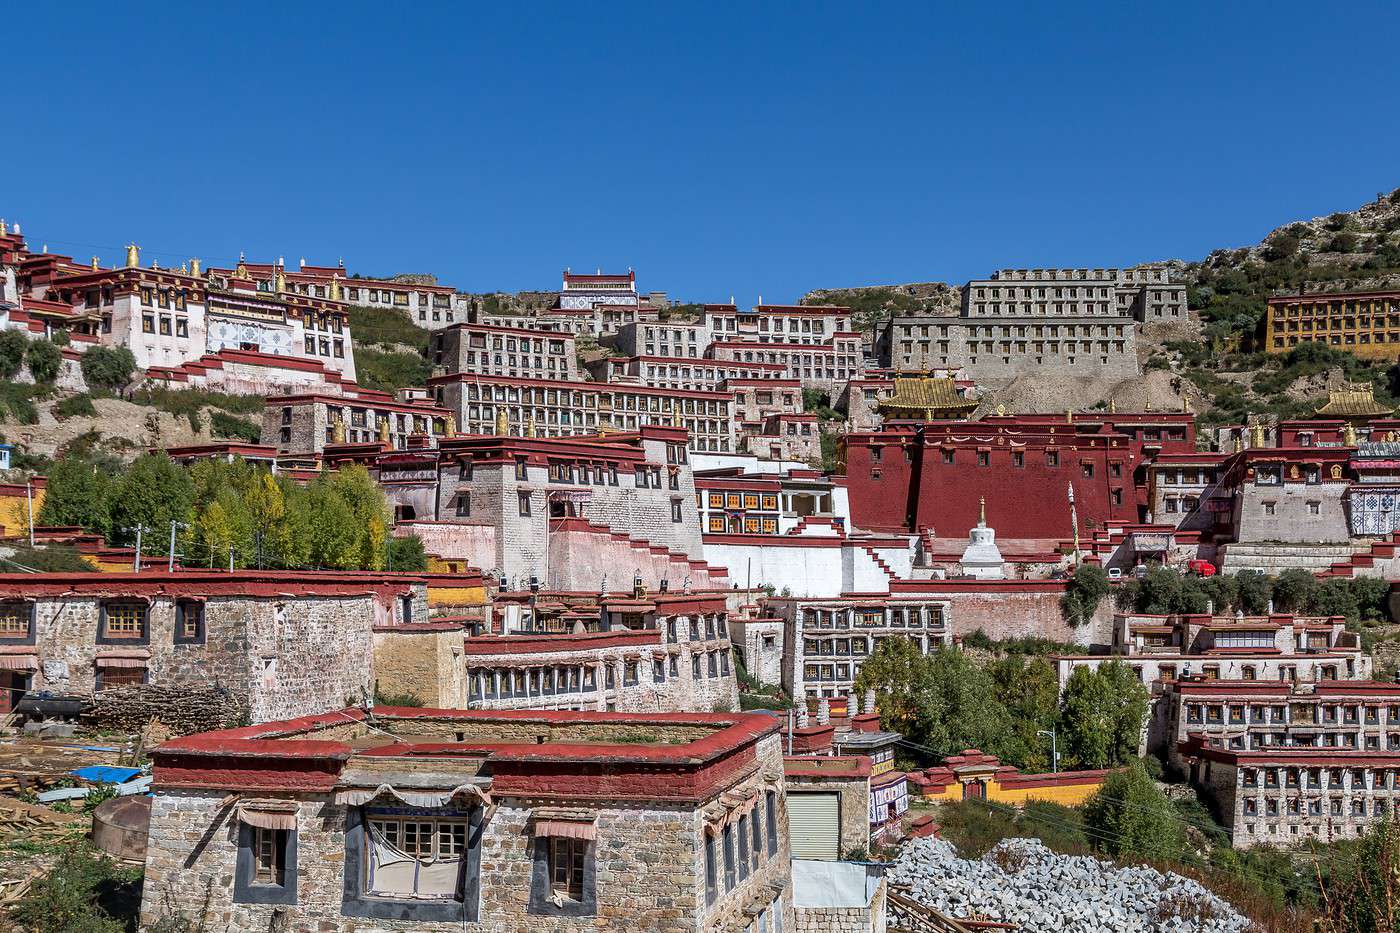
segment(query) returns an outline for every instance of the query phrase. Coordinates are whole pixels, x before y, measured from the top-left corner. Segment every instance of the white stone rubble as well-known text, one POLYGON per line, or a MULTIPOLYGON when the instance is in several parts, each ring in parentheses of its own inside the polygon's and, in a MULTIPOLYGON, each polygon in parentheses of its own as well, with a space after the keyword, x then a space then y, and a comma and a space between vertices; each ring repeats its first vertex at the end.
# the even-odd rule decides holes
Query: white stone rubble
POLYGON ((933 837, 908 841, 887 876, 892 885, 907 886, 916 900, 954 918, 988 920, 1015 924, 1020 930, 1071 933, 1173 933, 1190 930, 1205 933, 1240 933, 1255 929, 1251 921, 1196 881, 1147 867, 1120 868, 1092 857, 1060 855, 1033 839, 1005 839, 979 861, 960 859, 951 843, 933 837))

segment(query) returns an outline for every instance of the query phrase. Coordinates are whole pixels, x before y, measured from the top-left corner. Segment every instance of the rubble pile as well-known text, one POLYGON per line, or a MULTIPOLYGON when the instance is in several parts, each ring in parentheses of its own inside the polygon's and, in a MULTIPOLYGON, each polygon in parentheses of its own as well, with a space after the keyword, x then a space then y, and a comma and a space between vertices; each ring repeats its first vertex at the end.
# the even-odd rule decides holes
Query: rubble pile
POLYGON ((951 843, 935 838, 920 838, 907 843, 887 876, 891 885, 905 887, 912 899, 954 918, 1006 922, 1025 930, 1093 933, 1201 931, 1205 933, 1233 933, 1256 930, 1251 921, 1196 881, 1147 867, 1119 868, 1089 856, 1063 856, 1032 839, 1005 839, 978 861, 960 859, 951 843))

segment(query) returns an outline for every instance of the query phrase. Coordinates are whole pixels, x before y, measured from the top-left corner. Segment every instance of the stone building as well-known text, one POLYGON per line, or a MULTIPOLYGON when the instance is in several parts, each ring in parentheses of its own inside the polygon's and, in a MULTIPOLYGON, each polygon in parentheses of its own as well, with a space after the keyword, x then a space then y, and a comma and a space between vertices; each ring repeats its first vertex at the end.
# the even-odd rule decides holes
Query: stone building
POLYGON ((434 331, 430 338, 429 355, 434 367, 444 371, 536 379, 578 380, 579 376, 574 335, 554 332, 492 327, 478 324, 459 323, 434 331))
POLYGON ((1231 845, 1239 849, 1261 844, 1287 847, 1306 840, 1331 841, 1359 837, 1374 825, 1392 820, 1400 789, 1395 754, 1345 750, 1269 747, 1254 752, 1219 747, 1194 738, 1182 746, 1191 781, 1212 804, 1229 834, 1231 845))
POLYGON ((626 356, 660 357, 678 359, 695 359, 704 357, 710 342, 710 326, 704 322, 658 322, 635 322, 623 325, 618 331, 616 341, 617 349, 626 356))
POLYGON ((710 304, 704 306, 705 322, 710 330, 709 343, 732 342, 767 343, 798 345, 828 344, 837 334, 852 333, 852 317, 850 308, 838 306, 797 305, 766 305, 761 303, 750 309, 741 309, 733 304, 710 304))
MULTIPOLYGON (((694 360, 683 358, 641 356, 637 357, 607 357, 588 364, 589 371, 598 381, 620 384, 636 384, 650 387, 724 392, 735 381, 764 385, 797 384, 785 378, 786 367, 775 363, 751 363, 703 358, 694 360)), ((798 392, 797 405, 802 403, 798 392)))
MULTIPOLYGON (((288 270, 280 260, 276 263, 240 263, 247 276, 265 290, 271 290, 280 272, 288 291, 312 297, 327 297, 336 292, 350 305, 398 311, 423 328, 434 328, 467 318, 467 296, 458 294, 451 287, 434 284, 431 276, 406 276, 396 279, 371 278, 348 274, 342 262, 335 266, 310 265, 302 258, 296 270, 288 270)), ((212 268, 213 275, 230 276, 235 270, 212 268)))
POLYGON ((347 444, 374 444, 399 450, 417 443, 429 444, 450 433, 453 419, 448 411, 429 403, 400 401, 384 393, 360 390, 352 394, 336 395, 310 393, 268 396, 265 401, 260 442, 283 453, 321 453, 328 447, 347 444))
POLYGON ((165 687, 221 687, 246 706, 253 721, 323 712, 373 692, 372 626, 427 618, 426 587, 423 577, 326 572, 308 573, 245 571, 226 573, 185 570, 172 574, 162 572, 82 574, 0 574, 0 693, 16 698, 33 689, 93 698, 109 688, 143 684, 165 687))
POLYGON ((1185 285, 1173 284, 1165 267, 1138 267, 1130 269, 1009 269, 994 273, 990 279, 969 281, 963 289, 963 302, 959 316, 900 316, 890 319, 876 339, 881 364, 898 370, 929 370, 941 367, 961 367, 977 381, 1013 378, 1023 373, 1047 371, 1088 375, 1133 375, 1139 372, 1136 350, 1136 324, 1181 321, 1186 315, 1185 285))
POLYGON ((1284 353, 1301 344, 1311 342, 1324 343, 1366 359, 1393 359, 1400 355, 1400 290, 1366 292, 1299 294, 1273 297, 1268 300, 1264 326, 1265 348, 1269 353, 1284 353))
POLYGON ((822 429, 817 415, 808 413, 778 413, 767 416, 761 423, 750 430, 746 430, 743 438, 744 446, 752 453, 775 460, 793 460, 820 465, 822 453, 821 445, 822 429))
POLYGON ((799 381, 803 387, 821 390, 833 395, 850 379, 860 377, 864 371, 864 357, 859 333, 836 331, 828 340, 819 342, 786 342, 726 339, 712 343, 709 353, 715 360, 778 364, 784 367, 786 378, 799 381))
MULTIPOLYGON (((550 588, 597 587, 599 576, 612 573, 615 585, 630 579, 637 565, 625 548, 574 549, 573 518, 681 559, 671 584, 682 586, 691 561, 702 559, 699 518, 692 505, 696 493, 683 429, 659 425, 643 427, 639 432, 561 438, 464 435, 441 439, 435 448, 387 452, 379 448, 339 448, 326 452, 327 467, 362 462, 385 491, 401 529, 417 534, 431 552, 442 558, 462 560, 524 584, 532 578, 550 588)), ((695 565, 698 586, 702 566, 695 565)))
POLYGON ((790 930, 794 928, 782 753, 776 719, 760 714, 639 714, 549 711, 468 711, 382 708, 340 710, 331 714, 177 739, 154 750, 152 813, 146 850, 142 926, 173 916, 253 930, 276 924, 327 931, 443 929, 461 924, 483 929, 690 931, 790 930))
MULTIPOLYGON (((802 387, 798 380, 782 378, 770 378, 775 373, 767 373, 761 378, 738 376, 726 378, 718 388, 722 391, 733 392, 736 401, 735 418, 742 425, 757 425, 772 415, 797 414, 804 411, 802 387)), ((783 370, 779 369, 776 375, 782 376, 783 370)), ((761 364, 769 367, 776 364, 761 364)))
POLYGON ((468 707, 486 709, 569 709, 630 712, 675 712, 737 709, 738 695, 732 663, 726 599, 723 594, 648 593, 640 588, 631 593, 512 593, 497 602, 503 634, 467 639, 464 658, 469 676, 468 707))
MULTIPOLYGON (((242 264, 229 275, 201 274, 198 259, 178 269, 140 268, 138 247, 130 246, 125 268, 76 267, 56 256, 30 255, 25 263, 24 290, 34 298, 57 302, 71 309, 64 322, 65 330, 103 345, 124 346, 132 351, 138 370, 171 370, 195 362, 218 368, 226 351, 250 352, 288 360, 288 373, 269 372, 260 391, 275 391, 284 385, 299 386, 307 380, 295 364, 306 363, 353 384, 355 376, 353 345, 345 304, 337 287, 324 297, 290 291, 280 273, 268 288, 260 288, 242 264)), ((80 339, 76 345, 86 347, 90 341, 80 339)))
POLYGON ((687 429, 692 451, 732 452, 737 450, 733 395, 720 392, 652 388, 640 385, 621 385, 450 373, 427 380, 439 406, 451 411, 465 433, 493 434, 504 417, 506 434, 551 437, 594 434, 600 431, 635 431, 644 426, 678 425, 687 429))

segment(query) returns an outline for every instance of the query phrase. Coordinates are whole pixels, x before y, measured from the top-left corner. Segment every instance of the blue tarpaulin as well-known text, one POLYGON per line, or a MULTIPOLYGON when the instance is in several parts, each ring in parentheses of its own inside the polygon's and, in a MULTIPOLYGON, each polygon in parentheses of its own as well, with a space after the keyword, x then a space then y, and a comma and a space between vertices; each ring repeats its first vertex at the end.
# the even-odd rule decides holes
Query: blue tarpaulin
POLYGON ((142 774, 141 769, 107 766, 90 766, 71 771, 74 776, 95 783, 123 784, 142 774))

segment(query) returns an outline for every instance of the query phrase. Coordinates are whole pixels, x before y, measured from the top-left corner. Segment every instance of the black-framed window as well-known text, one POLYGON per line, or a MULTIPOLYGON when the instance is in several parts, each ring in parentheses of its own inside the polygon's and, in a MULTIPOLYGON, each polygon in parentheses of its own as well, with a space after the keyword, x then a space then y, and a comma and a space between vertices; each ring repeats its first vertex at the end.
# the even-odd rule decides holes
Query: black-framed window
POLYGON ((520 517, 527 517, 531 515, 531 494, 528 492, 520 492, 518 495, 518 509, 520 517))
POLYGON ((297 899, 297 830, 256 827, 240 821, 238 833, 238 849, 236 861, 233 898, 234 903, 261 904, 295 904, 297 899))
POLYGON ((101 604, 100 611, 98 643, 147 643, 149 638, 148 607, 146 603, 134 601, 112 601, 101 604))
POLYGON ((197 600, 178 600, 175 605, 175 619, 174 640, 175 644, 204 644, 206 639, 205 622, 205 604, 197 600))
POLYGON ((723 827, 722 834, 724 869, 725 891, 732 891, 736 885, 736 869, 733 828, 732 824, 728 824, 723 827))
POLYGON ((7 600, 0 603, 0 642, 11 644, 35 644, 35 621, 36 609, 34 602, 20 600, 7 600))
POLYGON ((458 517, 470 517, 471 513, 471 501, 470 492, 466 491, 458 491, 455 506, 455 512, 458 517))
POLYGON ((751 812, 751 841, 754 870, 757 871, 760 864, 763 852, 762 827, 762 808, 756 801, 751 812))
POLYGON ((481 821, 481 808, 459 809, 366 808, 351 808, 346 815, 345 865, 341 913, 345 916, 390 920, 444 923, 468 922, 477 920, 481 821))
POLYGON ((706 885, 706 904, 712 904, 716 901, 718 894, 716 839, 712 833, 705 833, 705 848, 704 852, 706 885))
POLYGON ((99 658, 95 667, 95 689, 100 690, 123 686, 142 685, 147 683, 147 669, 144 664, 128 664, 116 665, 99 658))
POLYGON ((767 832, 768 856, 776 855, 778 849, 777 792, 773 790, 767 790, 765 801, 765 821, 767 832))
POLYGON ((577 917, 594 916, 597 912, 596 885, 596 843, 591 839, 559 835, 537 835, 533 841, 533 861, 528 913, 535 915, 577 917))
POLYGON ((736 841, 738 868, 738 878, 740 882, 746 880, 750 872, 749 855, 749 848, 747 844, 749 840, 749 818, 747 814, 741 814, 738 820, 738 829, 736 841))

